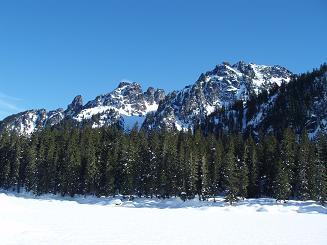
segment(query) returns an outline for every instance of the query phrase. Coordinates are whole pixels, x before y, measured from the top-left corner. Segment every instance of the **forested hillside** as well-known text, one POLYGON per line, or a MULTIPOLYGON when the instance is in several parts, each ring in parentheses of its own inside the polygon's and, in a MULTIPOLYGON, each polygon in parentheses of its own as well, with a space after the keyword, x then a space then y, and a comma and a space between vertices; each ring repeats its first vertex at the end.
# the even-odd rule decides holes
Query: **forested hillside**
POLYGON ((47 128, 29 138, 20 137, 13 135, 3 134, 0 143, 0 187, 19 191, 22 187, 37 194, 50 193, 65 195, 90 194, 105 196, 119 194, 145 196, 159 196, 164 198, 172 196, 180 196, 192 198, 196 195, 204 199, 218 194, 226 194, 226 200, 235 201, 239 197, 257 197, 270 196, 282 200, 290 198, 297 198, 302 200, 313 199, 326 202, 326 189, 327 135, 320 135, 315 142, 311 142, 304 131, 299 140, 292 130, 286 129, 281 140, 272 135, 267 135, 256 143, 251 137, 245 138, 240 134, 203 136, 202 132, 155 132, 147 134, 136 129, 127 134, 115 127, 95 129, 89 127, 77 128, 72 124, 66 123, 57 128, 47 128))
POLYGON ((228 132, 242 132, 248 134, 256 135, 270 133, 281 136, 285 128, 292 128, 298 134, 305 130, 308 132, 310 138, 314 138, 320 131, 327 133, 327 64, 323 64, 320 68, 293 78, 289 83, 282 83, 281 86, 275 86, 269 90, 266 90, 259 94, 250 94, 248 102, 236 101, 233 105, 219 109, 207 117, 206 122, 202 124, 202 130, 217 133, 221 131, 228 132))

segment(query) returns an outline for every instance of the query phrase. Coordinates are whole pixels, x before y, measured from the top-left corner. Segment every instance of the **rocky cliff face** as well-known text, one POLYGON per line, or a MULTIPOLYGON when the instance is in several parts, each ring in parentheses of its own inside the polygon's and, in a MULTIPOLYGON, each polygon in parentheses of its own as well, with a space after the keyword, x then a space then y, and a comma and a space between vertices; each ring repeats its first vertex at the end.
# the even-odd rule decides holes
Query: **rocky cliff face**
POLYGON ((115 90, 108 94, 97 96, 94 100, 90 101, 77 113, 72 117, 79 122, 86 120, 93 120, 94 122, 93 127, 99 127, 110 124, 120 122, 124 125, 124 119, 129 117, 144 118, 150 112, 156 111, 160 102, 164 98, 165 94, 164 91, 160 89, 148 88, 146 92, 144 92, 139 84, 133 83, 122 82, 115 90))
POLYGON ((71 104, 69 104, 65 112, 65 116, 70 117, 72 117, 80 112, 83 108, 83 99, 81 95, 77 95, 73 100, 71 104))
POLYGON ((186 87, 182 90, 168 94, 159 107, 157 111, 153 114, 148 115, 143 127, 147 129, 160 128, 166 128, 170 129, 175 128, 179 130, 191 128, 196 124, 202 122, 204 118, 219 108, 227 107, 239 100, 246 102, 251 94, 258 94, 264 90, 268 90, 275 86, 280 86, 283 82, 287 83, 293 75, 290 71, 280 66, 269 66, 250 64, 241 61, 233 65, 226 63, 221 64, 216 66, 213 70, 201 75, 195 84, 186 87))
POLYGON ((40 109, 38 110, 30 110, 13 115, 6 118, 0 123, 0 131, 6 130, 10 131, 14 131, 21 135, 29 135, 43 128, 47 125, 53 126, 53 125, 57 124, 64 119, 65 115, 63 109, 59 109, 52 111, 47 112, 45 109, 40 109))

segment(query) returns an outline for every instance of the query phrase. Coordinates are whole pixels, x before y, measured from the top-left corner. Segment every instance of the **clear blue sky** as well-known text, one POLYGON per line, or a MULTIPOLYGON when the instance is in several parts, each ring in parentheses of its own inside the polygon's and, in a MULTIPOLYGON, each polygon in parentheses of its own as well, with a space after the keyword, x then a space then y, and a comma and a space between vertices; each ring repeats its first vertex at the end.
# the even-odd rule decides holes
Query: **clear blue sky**
POLYGON ((170 91, 194 82, 202 72, 212 69, 215 65, 224 61, 234 62, 240 60, 262 64, 280 64, 297 73, 307 71, 327 61, 327 1, 319 0, 293 1, 289 0, 259 1, 178 0, 102 0, 0 0, 0 119, 18 111, 33 108, 42 108, 53 109, 67 106, 76 94, 82 94, 85 100, 93 99, 96 95, 108 92, 115 88, 120 81, 125 79, 140 82, 143 87, 151 86, 163 88, 170 91))

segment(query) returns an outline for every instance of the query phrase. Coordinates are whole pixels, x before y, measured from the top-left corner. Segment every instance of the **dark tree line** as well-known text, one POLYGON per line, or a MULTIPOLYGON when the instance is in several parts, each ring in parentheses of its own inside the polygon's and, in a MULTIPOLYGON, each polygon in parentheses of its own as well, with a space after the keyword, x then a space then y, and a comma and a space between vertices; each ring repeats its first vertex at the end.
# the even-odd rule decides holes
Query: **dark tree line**
POLYGON ((0 187, 19 191, 23 188, 38 195, 48 193, 74 196, 75 194, 86 195, 106 196, 119 194, 167 198, 173 196, 192 198, 198 195, 202 200, 223 193, 227 201, 232 202, 239 198, 260 197, 274 197, 279 200, 294 198, 303 200, 314 199, 322 203, 326 202, 327 186, 327 135, 319 135, 315 141, 310 141, 305 131, 299 137, 290 129, 284 130, 282 137, 277 138, 271 134, 266 135, 255 141, 251 136, 247 137, 240 134, 208 134, 204 136, 200 130, 193 132, 154 132, 148 133, 134 129, 127 133, 116 127, 107 127, 96 129, 87 126, 77 127, 70 122, 66 122, 58 127, 47 128, 27 138, 3 132, 0 139, 0 187))

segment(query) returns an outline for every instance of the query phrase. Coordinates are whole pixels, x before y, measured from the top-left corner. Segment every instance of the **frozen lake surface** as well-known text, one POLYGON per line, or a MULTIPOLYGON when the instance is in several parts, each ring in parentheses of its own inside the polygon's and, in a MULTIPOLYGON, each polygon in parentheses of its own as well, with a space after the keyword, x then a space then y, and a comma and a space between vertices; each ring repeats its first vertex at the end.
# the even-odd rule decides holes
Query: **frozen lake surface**
POLYGON ((286 204, 275 204, 274 199, 249 199, 232 206, 224 203, 222 198, 218 198, 216 204, 211 200, 207 202, 200 202, 195 199, 184 203, 180 199, 174 198, 168 200, 148 199, 136 199, 132 201, 121 201, 116 198, 102 198, 86 197, 64 198, 48 195, 36 198, 27 193, 19 194, 0 192, 0 245, 12 244, 111 244, 146 245, 163 244, 189 245, 196 244, 248 245, 293 244, 299 245, 316 244, 327 244, 327 209, 311 201, 303 202, 291 201, 286 204))

